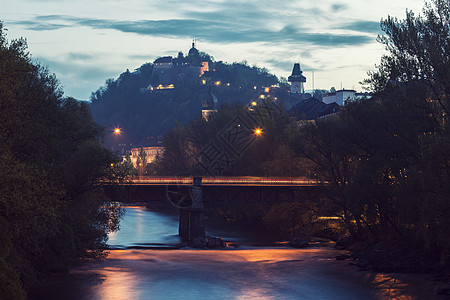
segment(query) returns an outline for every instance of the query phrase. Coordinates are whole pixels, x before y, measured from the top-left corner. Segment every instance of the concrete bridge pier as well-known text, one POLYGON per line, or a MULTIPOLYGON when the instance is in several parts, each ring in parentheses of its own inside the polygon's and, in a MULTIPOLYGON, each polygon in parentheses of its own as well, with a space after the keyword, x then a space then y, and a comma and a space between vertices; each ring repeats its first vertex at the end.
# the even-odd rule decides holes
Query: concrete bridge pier
POLYGON ((205 230, 204 208, 203 204, 202 193, 202 177, 194 177, 193 186, 190 190, 193 204, 191 208, 185 209, 180 209, 179 231, 179 235, 191 246, 196 247, 205 247, 202 244, 206 243, 205 230))

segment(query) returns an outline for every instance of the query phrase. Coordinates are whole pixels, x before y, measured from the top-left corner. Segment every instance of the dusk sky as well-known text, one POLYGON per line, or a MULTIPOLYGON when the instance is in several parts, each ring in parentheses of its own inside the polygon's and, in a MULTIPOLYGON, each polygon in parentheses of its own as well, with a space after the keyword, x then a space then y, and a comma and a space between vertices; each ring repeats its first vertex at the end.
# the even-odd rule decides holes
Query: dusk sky
POLYGON ((66 95, 85 100, 109 78, 116 78, 128 68, 131 72, 146 62, 153 62, 157 57, 170 55, 176 56, 179 50, 187 54, 194 36, 197 40, 196 47, 219 60, 230 63, 246 60, 248 64, 266 68, 277 76, 289 77, 294 62, 299 62, 307 79, 305 89, 312 89, 312 70, 314 70, 314 88, 327 89, 331 87, 361 90, 360 81, 367 77, 367 71, 374 69, 384 51, 383 46, 375 41, 380 32, 379 21, 389 15, 403 19, 407 8, 421 14, 424 2, 420 0, 375 0, 263 1, 211 0, 207 1, 79 0, 1 0, 0 18, 7 29, 7 39, 22 37, 27 39, 32 56, 50 69, 61 82, 66 95))

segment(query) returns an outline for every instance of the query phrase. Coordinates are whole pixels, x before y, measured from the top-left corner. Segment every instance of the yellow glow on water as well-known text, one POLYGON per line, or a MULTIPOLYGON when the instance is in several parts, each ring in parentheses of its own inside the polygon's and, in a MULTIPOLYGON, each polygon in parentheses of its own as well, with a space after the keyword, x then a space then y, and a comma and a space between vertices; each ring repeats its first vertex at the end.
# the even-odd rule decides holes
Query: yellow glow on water
POLYGON ((214 297, 206 299, 224 299, 219 296, 223 291, 231 299, 290 299, 291 292, 282 287, 289 287, 298 295, 321 296, 338 294, 340 299, 344 295, 359 295, 358 299, 426 299, 437 288, 426 283, 423 277, 413 274, 387 274, 358 271, 355 266, 350 266, 346 261, 336 261, 334 257, 344 252, 338 250, 319 248, 296 249, 288 248, 261 248, 207 250, 192 249, 174 250, 111 250, 107 260, 103 263, 88 268, 88 272, 96 276, 98 283, 92 285, 93 299, 145 299, 149 294, 159 299, 187 299, 195 295, 199 300, 212 293, 214 297), (206 290, 198 289, 205 286, 206 290))

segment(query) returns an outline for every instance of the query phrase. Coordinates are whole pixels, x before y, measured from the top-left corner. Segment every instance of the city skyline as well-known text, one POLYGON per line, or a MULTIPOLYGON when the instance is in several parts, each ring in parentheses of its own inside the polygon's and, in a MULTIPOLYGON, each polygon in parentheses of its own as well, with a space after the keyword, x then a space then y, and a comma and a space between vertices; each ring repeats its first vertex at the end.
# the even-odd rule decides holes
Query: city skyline
POLYGON ((288 78, 295 62, 299 62, 307 79, 305 90, 313 89, 312 71, 314 71, 314 87, 318 89, 343 88, 361 90, 360 81, 367 77, 367 71, 373 70, 384 52, 383 46, 376 41, 377 35, 382 33, 378 22, 389 15, 403 19, 407 8, 417 14, 421 13, 423 2, 417 0, 383 1, 361 3, 356 1, 322 1, 318 3, 303 1, 278 2, 272 1, 202 1, 196 4, 173 1, 162 2, 133 0, 126 3, 114 0, 103 1, 97 0, 92 1, 18 0, 4 3, 0 17, 6 27, 9 40, 21 37, 26 37, 33 58, 49 68, 59 79, 66 95, 83 100, 89 100, 90 93, 102 86, 107 78, 116 78, 127 69, 131 71, 159 57, 169 55, 176 56, 179 50, 187 53, 195 36, 197 49, 227 63, 246 61, 251 65, 267 68, 272 74, 288 78))

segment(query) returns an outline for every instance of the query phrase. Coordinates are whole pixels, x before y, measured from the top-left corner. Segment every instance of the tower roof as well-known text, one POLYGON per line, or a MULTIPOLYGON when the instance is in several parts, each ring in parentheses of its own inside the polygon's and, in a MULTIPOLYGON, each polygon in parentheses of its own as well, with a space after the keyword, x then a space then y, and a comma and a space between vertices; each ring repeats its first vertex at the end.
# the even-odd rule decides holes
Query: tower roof
POLYGON ((192 44, 192 48, 189 50, 188 55, 189 56, 199 56, 199 52, 198 51, 195 47, 195 41, 193 41, 192 44))
POLYGON ((305 78, 302 74, 303 72, 301 71, 300 64, 298 63, 294 63, 294 65, 291 76, 288 77, 288 81, 291 82, 306 82, 306 76, 305 78))

